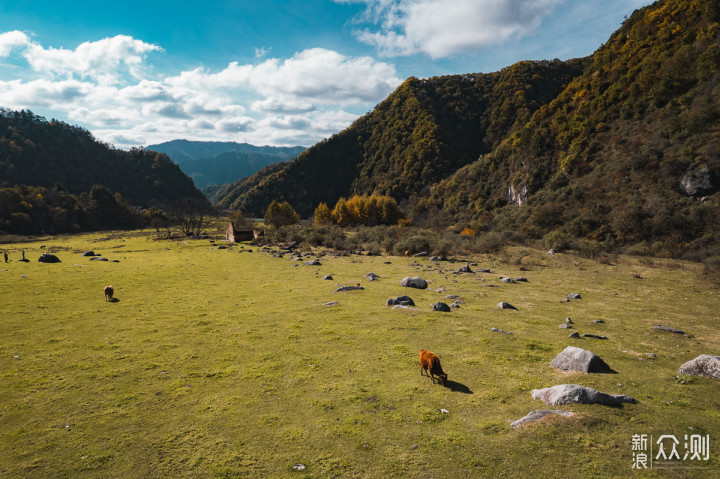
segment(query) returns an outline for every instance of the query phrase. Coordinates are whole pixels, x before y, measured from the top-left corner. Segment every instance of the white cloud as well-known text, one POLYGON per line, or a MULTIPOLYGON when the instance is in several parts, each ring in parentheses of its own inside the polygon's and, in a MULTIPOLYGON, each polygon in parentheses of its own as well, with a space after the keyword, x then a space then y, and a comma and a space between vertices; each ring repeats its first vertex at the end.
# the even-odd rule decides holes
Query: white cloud
POLYGON ((150 53, 161 51, 160 47, 123 35, 83 43, 73 49, 45 47, 22 32, 0 33, 0 58, 6 58, 15 78, 0 82, 0 106, 15 109, 33 109, 36 114, 55 117, 87 128, 98 138, 121 147, 128 147, 180 138, 203 140, 232 140, 259 144, 292 145, 301 144, 308 146, 348 126, 359 115, 346 110, 365 111, 388 95, 401 82, 393 65, 365 57, 349 57, 328 49, 303 50, 288 58, 268 58, 245 64, 232 62, 224 69, 215 72, 204 68, 169 73, 164 76, 154 75, 150 53))
POLYGON ((357 21, 379 24, 379 30, 361 29, 355 32, 359 40, 376 47, 381 54, 390 56, 423 53, 433 58, 440 58, 489 46, 510 39, 528 35, 539 26, 543 18, 550 14, 562 0, 344 0, 344 2, 367 3, 367 10, 357 21))
POLYGON ((13 50, 23 48, 29 46, 31 42, 29 38, 25 33, 16 30, 14 31, 7 32, 0 34, 0 57, 8 57, 13 50))

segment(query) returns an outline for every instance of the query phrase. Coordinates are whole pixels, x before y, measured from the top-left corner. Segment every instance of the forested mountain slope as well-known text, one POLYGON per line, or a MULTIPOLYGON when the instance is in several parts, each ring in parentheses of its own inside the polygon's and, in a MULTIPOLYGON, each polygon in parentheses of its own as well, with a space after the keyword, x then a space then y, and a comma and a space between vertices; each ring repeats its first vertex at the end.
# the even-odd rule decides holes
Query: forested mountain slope
POLYGON ((565 62, 555 61, 521 62, 496 73, 459 75, 424 79, 410 78, 371 112, 360 118, 345 130, 313 146, 284 168, 257 180, 251 189, 232 193, 220 203, 253 214, 261 214, 269 202, 275 199, 290 201, 301 215, 309 215, 319 202, 333 203, 341 196, 368 193, 390 194, 399 199, 413 195, 488 152, 512 131, 526 123, 534 111, 554 98, 582 68, 583 60, 565 62))
POLYGON ((200 198, 201 194, 186 175, 164 154, 136 149, 128 151, 118 150, 98 141, 86 130, 55 120, 49 121, 28 111, 17 112, 0 109, 0 187, 28 185, 52 188, 58 183, 63 185, 63 191, 76 194, 88 193, 94 185, 99 184, 121 195, 132 204, 140 206, 171 203, 185 197, 200 198))

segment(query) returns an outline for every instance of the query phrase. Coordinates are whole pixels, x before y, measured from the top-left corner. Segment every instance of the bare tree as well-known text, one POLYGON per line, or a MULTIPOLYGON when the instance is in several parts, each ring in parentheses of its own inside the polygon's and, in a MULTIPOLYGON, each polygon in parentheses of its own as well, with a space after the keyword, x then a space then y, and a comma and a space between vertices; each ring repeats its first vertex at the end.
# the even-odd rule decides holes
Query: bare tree
POLYGON ((169 216, 180 230, 180 232, 186 236, 199 236, 208 225, 210 219, 214 213, 213 209, 206 199, 202 198, 188 198, 186 197, 171 207, 169 211, 169 216))

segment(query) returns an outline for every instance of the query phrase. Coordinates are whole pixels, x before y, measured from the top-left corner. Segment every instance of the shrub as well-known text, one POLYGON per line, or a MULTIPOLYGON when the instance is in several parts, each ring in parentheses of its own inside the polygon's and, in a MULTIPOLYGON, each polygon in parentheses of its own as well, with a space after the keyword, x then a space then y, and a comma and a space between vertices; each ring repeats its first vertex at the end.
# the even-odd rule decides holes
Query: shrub
POLYGON ((573 240, 573 237, 561 231, 556 230, 547 234, 543 237, 543 241, 545 248, 555 250, 556 252, 560 252, 571 248, 573 240))

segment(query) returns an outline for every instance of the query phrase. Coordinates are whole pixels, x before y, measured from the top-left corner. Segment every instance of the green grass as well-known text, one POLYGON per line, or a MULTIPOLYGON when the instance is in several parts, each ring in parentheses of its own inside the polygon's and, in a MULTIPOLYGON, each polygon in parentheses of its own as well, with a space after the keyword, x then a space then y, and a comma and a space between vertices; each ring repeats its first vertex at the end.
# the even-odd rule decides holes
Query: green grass
POLYGON ((547 257, 539 251, 511 249, 502 255, 471 258, 494 273, 454 275, 449 271, 463 265, 395 257, 323 257, 316 268, 237 246, 220 251, 206 240, 154 241, 144 233, 101 233, 2 245, 16 261, 22 248, 31 261, 0 264, 0 476, 32 478, 65 477, 480 477, 492 476, 585 477, 707 477, 719 474, 720 400, 718 380, 676 377, 679 365, 703 353, 720 354, 718 324, 720 305, 717 286, 688 263, 648 266, 628 257, 611 266, 563 254, 547 257), (631 439, 633 434, 697 434, 710 434, 711 456, 707 469, 632 471, 631 439), (530 390, 568 382, 586 385, 608 393, 631 395, 640 401, 619 409, 578 404, 556 408, 578 412, 574 418, 545 421, 516 431, 508 423, 546 405, 531 398, 530 390), (566 345, 578 345, 599 354, 619 375, 562 374, 548 364, 566 345), (417 351, 422 348, 436 351, 457 391, 435 385, 419 374, 417 351), (557 327, 568 315, 576 322, 574 330, 608 336, 609 341, 568 339, 569 331, 557 327), (432 313, 430 305, 448 294, 458 294, 465 304, 449 313, 432 313), (384 300, 408 293, 418 305, 418 311, 390 310, 384 300), (400 278, 417 275, 431 281, 428 291, 400 289, 400 278), (61 257, 61 264, 38 264, 41 244, 61 257), (656 323, 680 328, 695 336, 688 338, 649 329, 656 323), (92 249, 119 263, 90 261, 78 253, 92 249), (528 284, 505 285, 497 281, 499 276, 527 276, 528 284), (115 287, 117 303, 104 302, 102 288, 110 283, 115 287), (333 294, 336 286, 358 284, 366 290, 333 294), (572 291, 584 298, 567 304, 559 301, 572 291), (499 300, 516 305, 520 311, 498 310, 499 300), (383 278, 372 283, 363 277, 371 271, 383 278), (514 335, 490 332, 491 327, 503 328, 514 335), (292 469, 297 462, 307 466, 301 473, 292 469), (329 272, 334 281, 320 279, 329 272))

